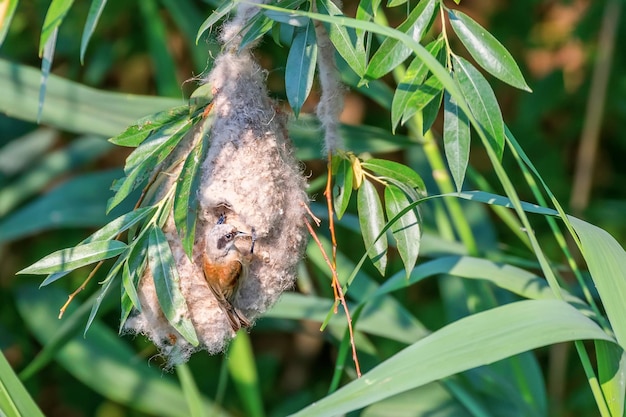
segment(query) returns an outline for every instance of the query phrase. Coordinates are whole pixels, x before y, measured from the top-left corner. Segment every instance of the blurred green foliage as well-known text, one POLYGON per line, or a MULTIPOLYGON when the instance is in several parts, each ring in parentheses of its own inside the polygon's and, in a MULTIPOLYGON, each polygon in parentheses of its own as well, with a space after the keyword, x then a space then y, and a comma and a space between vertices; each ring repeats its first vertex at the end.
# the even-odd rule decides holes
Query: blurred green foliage
MULTIPOLYGON (((212 414, 284 416, 326 396, 344 333, 340 318, 325 332, 319 332, 318 321, 290 320, 288 308, 261 320, 247 339, 237 340, 228 356, 194 355, 180 377, 189 371, 200 395, 190 402, 184 397, 194 390, 161 371, 154 347, 142 338, 116 337, 120 311, 117 293, 105 300, 95 324, 83 339, 82 327, 90 310, 91 287, 73 305, 77 313, 59 322, 55 318, 65 296, 81 284, 89 269, 79 270, 44 290, 35 290, 40 280, 14 273, 59 248, 70 247, 129 207, 105 216, 104 211, 112 178, 116 178, 129 150, 112 146, 90 129, 113 136, 138 117, 182 103, 196 85, 191 79, 207 70, 218 50, 212 31, 195 45, 196 31, 218 2, 146 0, 130 3, 108 1, 86 52, 84 65, 80 64, 80 37, 89 8, 88 3, 75 2, 59 31, 52 73, 82 85, 120 94, 156 95, 170 99, 129 98, 126 107, 107 112, 105 97, 87 89, 76 94, 93 99, 92 119, 81 126, 63 129, 63 116, 52 115, 56 104, 54 79, 50 81, 44 111, 51 115, 48 127, 21 120, 33 120, 37 93, 28 89, 29 114, 0 115, 0 347, 14 369, 21 372, 27 389, 47 416, 92 416, 189 415, 185 404, 198 403, 212 414), (250 348, 258 375, 252 385, 232 368, 238 358, 250 359, 250 348), (138 378, 143 385, 131 385, 138 378)), ((494 88, 505 120, 559 200, 567 207, 590 87, 593 64, 602 46, 597 43, 605 2, 535 0, 531 2, 461 2, 461 9, 481 23, 512 52, 534 93, 528 94, 487 76, 494 88)), ((456 415, 531 415, 538 410, 545 415, 597 416, 597 409, 579 361, 553 347, 552 357, 546 349, 526 354, 418 388, 376 404, 360 412, 362 416, 456 415), (505 400, 508 387, 494 369, 511 367, 538 383, 519 395, 528 403, 512 405, 505 400), (411 395, 432 397, 434 406, 416 410, 411 395), (549 376, 545 389, 542 378, 561 363, 564 369, 549 376), (467 398, 463 396, 474 383, 479 388, 467 398)), ((458 279, 446 274, 393 293, 375 306, 392 316, 390 321, 407 327, 388 331, 395 335, 407 331, 407 340, 389 338, 387 334, 356 334, 362 368, 370 369, 424 334, 470 313, 464 301, 467 289, 458 279)), ((626 166, 620 162, 626 148, 620 125, 626 117, 626 57, 615 53, 600 133, 601 140, 590 201, 582 216, 611 233, 619 241, 626 239, 623 213, 626 208, 626 166)), ((402 136, 391 137, 389 113, 379 103, 390 102, 391 77, 371 82, 367 93, 343 70, 344 81, 351 87, 344 116, 347 123, 363 128, 344 127, 350 149, 404 162, 422 175, 429 190, 437 189, 421 145, 402 136)), ((40 30, 49 1, 20 2, 0 52, 4 86, 19 72, 36 85, 39 77, 12 64, 37 67, 40 30)), ((521 240, 483 206, 461 203, 481 252, 538 271, 521 240)), ((313 123, 306 115, 315 107, 315 97, 304 103, 302 119, 291 129, 301 157, 311 173, 312 192, 322 202, 320 182, 325 170, 313 123)), ((347 276, 366 250, 358 234, 355 199, 338 225, 338 241, 347 276)), ((277 98, 286 101, 284 82, 287 51, 267 37, 258 48, 261 64, 268 69, 268 85, 277 98)), ((468 251, 461 244, 448 242, 436 233, 438 208, 424 207, 425 231, 420 255, 426 258, 443 253, 463 255, 468 251)), ((299 291, 332 299, 325 266, 312 248, 298 278, 299 291)), ((470 183, 498 183, 482 148, 472 145, 470 183)), ((355 305, 382 281, 373 265, 366 263, 356 279, 351 302, 355 305)), ((558 263, 561 256, 546 224, 539 220, 536 230, 545 252, 558 263)), ((494 299, 472 300, 479 304, 504 303, 515 299, 511 293, 475 282, 471 283, 494 299)), ((524 183, 514 159, 505 153, 503 164, 515 185, 524 183)), ((393 273, 403 272, 402 258, 393 253, 386 268, 393 273)), ((406 9, 396 8, 387 17, 394 26, 404 18, 406 9)), ((619 46, 626 37, 626 27, 622 24, 615 35, 619 46)), ((534 200, 530 189, 518 188, 522 200, 534 200)), ((348 358, 343 383, 355 376, 348 358)), ((350 15, 358 2, 346 1, 343 9, 350 15)), ((441 115, 432 129, 438 135, 442 129, 441 115)), ((323 218, 324 208, 315 204, 313 210, 323 218)), ((370 328, 392 326, 383 320, 370 328)), ((310 317, 324 317, 325 311, 315 311, 310 317)), ((301 307, 304 300, 286 298, 301 307)), ((122 95, 108 97, 117 104, 122 95)))

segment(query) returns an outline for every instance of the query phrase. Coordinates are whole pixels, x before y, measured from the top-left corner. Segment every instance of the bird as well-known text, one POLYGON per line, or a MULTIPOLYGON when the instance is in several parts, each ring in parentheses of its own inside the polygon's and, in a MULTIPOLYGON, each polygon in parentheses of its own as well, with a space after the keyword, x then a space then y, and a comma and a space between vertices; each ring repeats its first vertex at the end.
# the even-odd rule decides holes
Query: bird
POLYGON ((217 224, 210 229, 206 236, 205 250, 202 255, 202 269, 209 288, 216 299, 220 308, 226 316, 233 331, 237 332, 240 328, 247 328, 252 323, 233 304, 238 288, 247 275, 256 236, 253 228, 251 233, 240 231, 232 225, 225 223, 225 217, 221 215, 217 224), (250 254, 242 253, 235 243, 237 238, 250 236, 252 240, 250 254))

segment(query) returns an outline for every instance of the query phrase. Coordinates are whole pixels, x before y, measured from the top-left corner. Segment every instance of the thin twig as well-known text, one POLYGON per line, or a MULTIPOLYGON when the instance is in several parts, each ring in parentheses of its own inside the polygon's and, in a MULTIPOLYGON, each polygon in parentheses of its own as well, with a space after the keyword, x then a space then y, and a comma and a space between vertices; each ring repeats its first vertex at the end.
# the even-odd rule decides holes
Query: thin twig
MULTIPOLYGON (((332 249, 332 262, 331 267, 333 271, 335 271, 331 285, 332 285, 334 293, 335 301, 339 300, 340 284, 336 278, 336 255, 337 247, 334 223, 334 217, 332 201, 332 154, 329 150, 328 155, 327 170, 328 168, 327 178, 327 182, 324 194, 326 198, 328 212, 329 226, 329 230, 331 235, 332 249)), ((337 303, 335 303, 335 308, 334 313, 337 314, 337 303)))
POLYGON ((310 233, 320 250, 325 261, 331 270, 332 275, 333 287, 337 293, 337 297, 335 305, 335 314, 336 311, 337 300, 342 304, 347 321, 350 338, 350 341, 352 349, 352 355, 355 366, 357 377, 361 377, 361 373, 360 366, 357 355, 351 316, 340 284, 338 278, 336 269, 331 262, 326 253, 318 237, 309 221, 305 218, 305 223, 310 233))

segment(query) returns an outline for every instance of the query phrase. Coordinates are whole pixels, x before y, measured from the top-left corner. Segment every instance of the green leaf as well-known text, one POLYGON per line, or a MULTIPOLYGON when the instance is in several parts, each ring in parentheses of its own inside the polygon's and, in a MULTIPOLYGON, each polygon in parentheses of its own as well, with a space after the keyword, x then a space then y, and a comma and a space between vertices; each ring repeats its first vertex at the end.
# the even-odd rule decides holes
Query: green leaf
POLYGON ((470 151, 470 131, 469 120, 463 111, 457 105, 456 101, 446 92, 444 94, 444 120, 443 137, 445 153, 449 168, 456 185, 457 191, 461 191, 469 159, 470 151))
MULTIPOLYGON (((329 38, 339 54, 356 74, 361 78, 365 73, 365 51, 356 47, 357 36, 354 31, 342 25, 334 23, 329 23, 325 25, 329 38)), ((317 0, 317 6, 320 14, 325 14, 329 16, 343 16, 342 11, 330 0, 317 0)))
POLYGON ((0 21, 0 47, 1 47, 7 34, 13 18, 19 0, 5 0, 1 6, 1 10, 0 15, 4 16, 0 21))
POLYGON ((530 92, 532 91, 527 84, 517 64, 514 59, 505 47, 492 35, 485 29, 467 15, 459 11, 453 10, 449 10, 449 17, 450 23, 453 29, 474 60, 485 70, 497 78, 517 88, 530 92))
POLYGON ((124 170, 128 176, 123 178, 114 185, 116 192, 114 196, 109 200, 107 207, 107 213, 129 196, 131 192, 141 185, 154 171, 159 163, 163 161, 174 149, 187 133, 192 120, 182 120, 164 127, 156 132, 147 139, 128 156, 124 170))
POLYGON ((263 410, 263 403, 261 391, 261 385, 256 368, 255 359, 250 337, 246 332, 240 331, 230 345, 228 355, 228 369, 233 381, 234 385, 238 392, 240 401, 244 408, 246 416, 255 417, 263 417, 265 414, 263 410))
POLYGON ((622 348, 626 348, 626 306, 624 302, 626 298, 626 253, 620 244, 606 231, 596 226, 574 217, 568 216, 570 222, 580 240, 582 254, 585 260, 594 283, 600 296, 601 300, 618 342, 622 348))
POLYGON ((119 332, 122 333, 124 325, 132 310, 134 308, 141 312, 142 310, 141 303, 136 289, 140 279, 144 274, 148 261, 149 233, 143 231, 136 239, 133 243, 128 256, 128 259, 122 270, 122 284, 121 317, 120 321, 119 332))
POLYGON ((210 136, 205 134, 205 126, 209 126, 211 123, 208 119, 201 125, 197 125, 195 128, 194 136, 199 135, 198 143, 190 152, 185 161, 180 173, 175 192, 173 207, 173 213, 175 224, 185 252, 190 259, 192 258, 193 247, 195 239, 195 234, 198 204, 198 195, 197 191, 199 187, 200 175, 200 167, 204 159, 202 156, 206 151, 208 147, 208 137, 210 136))
POLYGON ((393 180, 394 184, 408 192, 408 195, 416 199, 425 194, 426 188, 423 179, 414 170, 402 164, 392 161, 372 158, 361 163, 362 167, 384 177, 384 178, 393 180))
POLYGON ((107 0, 92 0, 89 11, 88 15, 87 20, 84 27, 83 32, 81 39, 80 56, 81 64, 84 64, 84 58, 86 50, 92 35, 97 25, 103 10, 106 5, 107 0))
POLYGON ((176 372, 179 379, 182 390, 189 408, 189 417, 205 417, 205 412, 202 395, 194 379, 194 376, 187 364, 178 364, 176 367, 176 372))
MULTIPOLYGON (((416 263, 419 251, 421 236, 420 216, 417 207, 405 214, 396 222, 391 227, 392 234, 396 242, 397 248, 405 268, 407 279, 416 263)), ((409 198, 401 189, 390 184, 385 187, 385 207, 388 219, 392 219, 397 215, 405 208, 414 201, 409 198)))
POLYGON ((52 0, 46 14, 41 32, 39 50, 39 56, 43 55, 45 47, 49 43, 51 38, 56 38, 56 33, 73 3, 73 0, 52 0))
POLYGON ((143 117, 135 122, 123 132, 116 136, 108 140, 119 146, 137 147, 139 145, 158 129, 163 129, 179 123, 180 121, 189 117, 189 105, 182 105, 143 117))
MULTIPOLYGON (((80 134, 89 134, 110 137, 124 130, 134 121, 145 115, 182 104, 182 99, 163 98, 152 96, 143 96, 99 90, 50 74, 47 84, 46 95, 46 104, 41 115, 41 123, 57 129, 80 134)), ((8 116, 36 123, 38 116, 38 94, 41 84, 41 73, 39 69, 12 63, 0 58, 0 111, 8 116)))
POLYGON ((42 58, 41 71, 41 80, 40 84, 37 108, 37 123, 40 123, 42 117, 45 98, 46 94, 47 84, 49 78, 55 50, 58 31, 58 26, 51 33, 45 44, 43 44, 43 53, 39 52, 42 58))
MULTIPOLYGON (((439 79, 435 77, 430 77, 425 84, 430 85, 431 78, 433 82, 433 89, 425 91, 426 95, 425 96, 421 95, 421 90, 416 96, 417 99, 421 99, 428 100, 430 94, 436 91, 434 98, 429 101, 422 109, 422 134, 425 135, 428 130, 432 127, 436 119, 440 109, 443 97, 443 89, 437 90, 441 84, 439 79)), ((402 123, 406 123, 404 117, 402 123)), ((410 106, 413 105, 411 101, 410 106)))
POLYGON ((94 302, 89 316, 86 323, 83 335, 86 336, 87 332, 92 324, 103 301, 108 294, 112 284, 116 281, 121 274, 122 266, 126 264, 126 255, 118 258, 107 274, 106 278, 103 280, 100 291, 94 302))
POLYGON ((469 316, 448 325, 399 352, 358 379, 349 383, 334 393, 316 402, 291 416, 296 417, 313 416, 317 417, 334 416, 358 409, 394 395, 461 372, 497 361, 528 350, 565 341, 591 339, 612 340, 599 326, 565 302, 554 300, 530 300, 510 304, 469 316))
MULTIPOLYGON (((371 79, 377 79, 385 75, 403 62, 411 53, 411 49, 403 43, 394 38, 389 37, 385 39, 381 45, 372 57, 367 67, 366 76, 371 79)), ((421 0, 411 12, 405 21, 397 27, 397 30, 407 34, 416 42, 420 41, 433 16, 437 0, 421 0)))
POLYGON ((612 416, 623 416, 626 384, 626 354, 623 349, 614 343, 603 341, 595 341, 596 352, 598 367, 598 379, 603 393, 612 416))
POLYGON ((127 249, 127 245, 122 242, 115 240, 99 241, 75 246, 75 247, 60 250, 48 255, 32 265, 16 273, 18 274, 46 274, 77 269, 77 268, 119 255, 127 249))
POLYGON ((158 227, 153 226, 149 232, 148 262, 153 278, 158 300, 161 308, 165 316, 173 327, 190 343, 194 346, 198 346, 199 342, 192 323, 189 318, 186 301, 180 290, 179 282, 180 280, 172 253, 170 247, 164 234, 158 227))
POLYGON ((285 73, 285 84, 287 97, 297 119, 303 104, 309 95, 313 82, 317 59, 317 45, 313 21, 307 18, 307 25, 302 28, 296 28, 295 33, 287 59, 285 73))
POLYGON ((357 206, 362 235, 366 248, 369 248, 368 255, 379 272, 384 276, 387 260, 387 251, 388 245, 386 235, 383 234, 378 240, 374 241, 379 235, 385 224, 384 216, 382 206, 376 189, 370 181, 366 180, 362 184, 358 191, 357 200, 357 206))
MULTIPOLYGON (((422 60, 416 57, 412 61, 406 70, 403 76, 400 80, 394 94, 391 109, 392 128, 395 130, 400 120, 408 109, 409 101, 417 92, 424 85, 423 81, 428 73, 428 69, 422 60)), ((444 39, 441 37, 426 46, 427 51, 436 57, 444 44, 444 39)), ((414 110, 413 115, 420 109, 414 110)), ((434 97, 434 93, 430 98, 434 97)))
MULTIPOLYGON (((94 320, 87 338, 77 333, 56 355, 56 360, 69 374, 101 396, 143 414, 167 417, 188 417, 189 413, 185 399, 177 382, 157 367, 148 365, 148 360, 138 360, 137 353, 131 346, 101 322, 94 320)), ((15 298, 21 317, 32 334, 43 345, 47 345, 56 335, 65 322, 57 319, 57 306, 63 304, 67 298, 66 291, 50 287, 43 291, 31 286, 22 286, 16 291, 15 298)), ((203 409, 212 411, 214 415, 223 417, 228 415, 222 408, 203 397, 203 409)), ((70 306, 66 315, 72 318, 74 309, 70 306)))
POLYGON ((36 403, 12 369, 1 350, 0 351, 0 412, 3 417, 44 417, 44 415, 38 407, 36 403))
POLYGON ((247 46, 255 41, 264 35, 273 27, 274 22, 263 13, 257 12, 247 23, 245 27, 241 31, 243 34, 242 39, 239 45, 239 51, 243 50, 247 46))
POLYGON ((237 4, 236 2, 227 1, 221 3, 219 7, 213 11, 211 15, 204 21, 198 30, 195 42, 197 45, 200 39, 200 38, 204 33, 206 31, 232 10, 237 4))
POLYGON ((502 157, 504 146, 504 123, 502 117, 501 111, 494 93, 489 84, 482 75, 474 67, 474 66, 464 59, 456 55, 453 56, 454 66, 454 76, 472 113, 480 126, 475 126, 476 130, 481 129, 487 137, 489 143, 500 160, 502 157))
POLYGON ((347 208, 351 197, 353 186, 353 179, 352 164, 350 160, 342 157, 336 157, 340 159, 335 178, 335 182, 333 188, 333 205, 338 219, 341 219, 347 208))

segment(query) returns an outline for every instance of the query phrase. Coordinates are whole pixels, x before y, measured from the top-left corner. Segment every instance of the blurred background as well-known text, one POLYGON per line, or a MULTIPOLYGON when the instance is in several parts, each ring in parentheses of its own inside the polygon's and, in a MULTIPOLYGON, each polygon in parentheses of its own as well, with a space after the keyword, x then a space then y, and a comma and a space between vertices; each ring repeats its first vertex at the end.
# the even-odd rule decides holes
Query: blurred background
MULTIPOLYGON (((518 91, 488 76, 502 107, 503 118, 566 210, 609 231, 621 243, 626 237, 626 163, 626 141, 621 124, 626 118, 626 57, 618 51, 626 41, 623 9, 617 0, 532 0, 526 1, 482 0, 446 4, 467 13, 499 39, 515 57, 533 93, 518 91)), ((103 215, 109 185, 119 174, 129 149, 114 147, 99 137, 81 135, 0 114, 0 347, 15 370, 23 370, 42 348, 41 337, 35 337, 37 321, 56 314, 66 295, 81 284, 87 272, 75 273, 49 287, 35 291, 41 280, 14 274, 50 252, 76 244, 109 218, 103 215)), ((214 40, 215 30, 195 44, 196 31, 218 2, 186 0, 142 0, 138 2, 108 2, 86 52, 84 66, 79 62, 80 39, 89 8, 88 2, 75 2, 60 29, 51 73, 95 89, 132 94, 167 97, 182 102, 198 84, 189 80, 207 71, 219 49, 214 40)), ((318 332, 319 323, 265 319, 250 334, 267 415, 283 415, 325 395, 333 370, 337 341, 332 335, 318 332)), ((80 378, 71 368, 82 362, 56 358, 26 379, 26 385, 47 416, 139 416, 145 414, 80 378)), ((0 53, 0 60, 40 69, 38 53, 40 31, 49 1, 37 0, 20 3, 0 53)), ((594 404, 576 357, 559 372, 549 367, 550 357, 547 350, 537 352, 545 374, 557 372, 560 383, 547 381, 552 400, 561 404, 556 415, 594 415, 594 404)), ((223 384, 223 357, 197 354, 189 362, 201 391, 211 397, 219 397, 224 408, 235 415, 248 415, 234 386, 223 384)), ((370 97, 363 96, 353 84, 347 92, 343 123, 390 129, 389 113, 370 97)), ((397 295, 429 327, 436 328, 446 322, 436 281, 397 295)), ((275 97, 284 102, 284 69, 287 52, 267 36, 257 50, 262 64, 268 71, 268 85, 275 97)), ((169 381, 173 375, 161 373, 153 346, 140 337, 122 339, 137 358, 138 367, 149 363, 156 376, 169 381)), ((515 253, 516 245, 501 225, 494 221, 485 226, 483 238, 498 248, 515 253)), ((323 296, 332 294, 313 266, 303 267, 298 287, 301 292, 312 286, 323 296)), ((306 155, 307 171, 312 172, 312 194, 321 197, 318 176, 325 174, 325 163, 320 152, 306 155)), ((495 184, 489 163, 479 146, 474 145, 470 162, 476 174, 495 184)), ((117 332, 119 309, 115 295, 98 316, 102 325, 117 332)), ((371 149, 378 156, 414 164, 419 161, 400 145, 389 152, 371 149)), ((363 252, 361 241, 342 248, 349 258, 358 260, 363 252)), ((401 6, 389 11, 388 19, 395 27, 407 14, 401 6)), ((358 240, 359 235, 340 229, 340 244, 358 240)), ((314 91, 302 112, 313 113, 317 98, 314 91)), ((76 308, 93 293, 94 283, 75 302, 76 308)), ((345 14, 353 14, 358 2, 345 0, 345 14)), ((385 340, 387 355, 394 354, 399 345, 385 340)), ((533 200, 530 190, 519 189, 522 199, 533 200)), ((515 181, 514 160, 504 158, 515 181)), ((432 127, 436 137, 441 136, 441 119, 432 127)), ((452 48, 467 57, 459 41, 452 48)), ((428 165, 414 168, 427 173, 428 165)), ((398 258, 392 268, 402 269, 398 258)))

